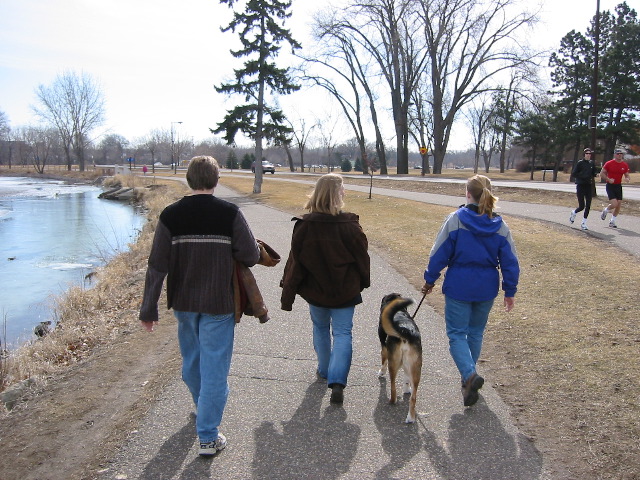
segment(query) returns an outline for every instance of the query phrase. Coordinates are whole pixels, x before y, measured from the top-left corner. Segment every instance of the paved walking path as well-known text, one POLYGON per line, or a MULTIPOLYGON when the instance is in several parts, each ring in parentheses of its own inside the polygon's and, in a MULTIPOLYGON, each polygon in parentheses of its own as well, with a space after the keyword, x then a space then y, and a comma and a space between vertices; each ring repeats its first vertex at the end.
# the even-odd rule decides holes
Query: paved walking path
MULTIPOLYGON (((601 220, 600 202, 606 202, 606 195, 592 201, 592 208, 588 218, 588 231, 582 231, 580 227, 583 216, 582 212, 578 213, 573 224, 569 223, 570 208, 553 205, 530 204, 518 202, 498 201, 498 213, 507 216, 511 215, 555 223, 602 240, 610 242, 617 245, 622 249, 640 258, 640 217, 624 215, 624 202, 617 222, 618 228, 609 228, 610 213, 605 221, 601 220)), ((374 188, 374 194, 385 195, 428 203, 457 207, 466 201, 462 197, 395 190, 391 189, 374 188)), ((368 187, 364 186, 349 185, 344 188, 356 191, 369 192, 368 187)))
MULTIPOLYGON (((581 234, 588 235, 617 245, 622 249, 640 258, 640 217, 625 215, 624 202, 618 220, 616 229, 609 227, 610 213, 604 222, 600 218, 601 210, 600 205, 608 203, 599 185, 599 198, 594 198, 588 220, 588 231, 582 231, 580 227, 583 216, 582 211, 577 215, 573 225, 569 221, 570 208, 554 205, 531 204, 519 202, 498 201, 498 213, 507 216, 511 215, 550 222, 575 230, 581 234)), ((374 182, 372 195, 382 195, 440 205, 450 206, 455 208, 461 205, 465 201, 464 197, 382 188, 376 187, 374 182)), ((312 185, 313 181, 296 179, 291 176, 282 175, 276 178, 270 175, 265 177, 266 181, 280 181, 306 183, 312 185)), ((345 189, 367 193, 370 186, 345 184, 345 189)), ((638 187, 624 185, 625 192, 634 192, 633 198, 637 197, 638 187)), ((568 184, 555 184, 556 191, 566 191, 568 184)), ((400 183, 408 177, 384 177, 385 180, 394 180, 400 183)), ((495 182, 507 185, 511 188, 518 188, 518 182, 495 182)), ((554 185, 548 182, 543 184, 546 190, 552 190, 554 185)), ((531 188, 531 182, 527 182, 527 188, 531 188)), ((441 182, 443 178, 435 180, 441 182)))
MULTIPOLYGON (((463 408, 457 372, 449 354, 443 319, 424 302, 416 318, 423 335, 424 362, 417 403, 418 419, 412 426, 403 423, 409 408, 405 398, 395 405, 388 404, 388 380, 377 378, 380 352, 377 331, 379 304, 383 294, 396 291, 418 300, 422 296, 372 248, 372 287, 363 292, 364 304, 357 306, 354 321, 354 357, 343 406, 330 405, 328 388, 315 379, 316 362, 311 339, 311 325, 306 303, 298 297, 291 313, 279 310, 279 282, 285 262, 273 268, 257 266, 253 269, 271 313, 271 321, 262 325, 253 317, 244 317, 236 331, 236 343, 229 383, 231 391, 221 430, 228 438, 228 448, 212 459, 199 458, 197 452, 192 402, 179 374, 152 408, 139 428, 99 477, 107 479, 323 479, 517 479, 553 479, 553 469, 531 441, 520 432, 488 378, 478 403, 473 408, 463 408)), ((215 193, 240 205, 257 237, 266 241, 286 259, 293 225, 289 215, 256 203, 221 186, 215 193)), ((461 199, 440 197, 436 203, 449 202, 456 207, 461 199)), ((610 234, 621 235, 622 230, 610 234)))

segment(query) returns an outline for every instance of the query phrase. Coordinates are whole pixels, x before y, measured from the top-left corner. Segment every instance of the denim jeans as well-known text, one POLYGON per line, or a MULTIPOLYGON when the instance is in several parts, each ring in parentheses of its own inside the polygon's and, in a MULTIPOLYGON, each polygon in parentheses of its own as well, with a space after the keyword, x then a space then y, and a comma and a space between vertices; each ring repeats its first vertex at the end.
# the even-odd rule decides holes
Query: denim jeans
POLYGON ((178 324, 178 338, 183 361, 182 370, 182 378, 189 390, 197 409, 196 428, 198 436, 201 442, 215 441, 218 436, 218 428, 221 422, 229 391, 227 380, 230 369, 234 338, 235 323, 234 314, 214 315, 191 312, 174 311, 178 324))
POLYGON ((445 318, 447 335, 449 339, 449 347, 450 353, 460 373, 463 382, 476 372, 476 366, 482 347, 483 335, 494 299, 486 301, 476 302, 459 301, 445 295, 445 318))
POLYGON ((346 308, 326 308, 309 305, 310 314, 313 324, 313 342, 318 361, 318 374, 322 377, 327 379, 328 386, 335 384, 347 385, 347 379, 350 369, 352 357, 352 336, 353 318, 355 307, 351 306, 346 308))

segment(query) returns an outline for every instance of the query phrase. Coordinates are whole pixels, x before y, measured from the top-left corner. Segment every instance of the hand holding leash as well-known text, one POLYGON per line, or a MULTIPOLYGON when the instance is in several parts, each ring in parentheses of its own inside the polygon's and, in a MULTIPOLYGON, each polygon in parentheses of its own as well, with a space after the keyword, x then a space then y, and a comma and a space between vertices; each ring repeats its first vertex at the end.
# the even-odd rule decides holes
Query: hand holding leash
POLYGON ((430 284, 425 282, 424 286, 422 287, 421 292, 426 295, 427 294, 431 293, 433 289, 435 284, 430 284))

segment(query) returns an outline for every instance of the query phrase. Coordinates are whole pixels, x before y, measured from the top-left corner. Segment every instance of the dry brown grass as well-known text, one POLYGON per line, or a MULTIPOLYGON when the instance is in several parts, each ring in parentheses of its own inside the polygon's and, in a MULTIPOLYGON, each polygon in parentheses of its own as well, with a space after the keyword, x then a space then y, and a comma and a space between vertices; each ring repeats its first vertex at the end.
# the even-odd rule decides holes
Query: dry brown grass
MULTIPOLYGON (((573 478, 638 479, 637 466, 640 462, 640 415, 637 399, 640 393, 638 357, 640 338, 634 306, 639 286, 637 258, 625 254, 608 244, 563 228, 515 218, 507 218, 516 240, 522 268, 521 282, 514 312, 505 315, 499 308, 494 309, 486 337, 483 368, 504 400, 510 405, 523 431, 536 439, 537 445, 546 455, 567 466, 573 478)), ((149 188, 145 200, 151 220, 129 252, 120 255, 99 273, 97 286, 90 290, 71 291, 58 308, 61 329, 38 343, 35 351, 23 350, 24 364, 12 364, 11 375, 18 379, 29 375, 42 376, 59 371, 89 354, 92 346, 126 332, 137 315, 145 266, 157 213, 186 190, 175 182, 168 182, 176 187, 149 188)), ((450 208, 380 196, 375 194, 370 201, 366 194, 347 192, 347 209, 358 213, 373 248, 382 254, 418 288, 422 282, 422 269, 437 231, 450 208)), ((308 185, 265 181, 262 195, 251 195, 253 178, 236 178, 222 175, 222 183, 265 203, 294 214, 302 213, 303 196, 312 188, 308 185)), ((526 199, 514 200, 518 192, 500 191, 502 200, 541 202, 572 206, 576 203, 572 194, 526 193, 526 199)), ((462 195, 462 187, 458 185, 428 184, 436 193, 462 195)), ((434 294, 427 299, 437 311, 442 312, 442 295, 434 294)), ((141 180, 150 184, 163 182, 149 176, 141 180)), ((633 209, 626 202, 622 214, 629 214, 633 209)), ((354 182, 368 182, 366 177, 354 182)), ((412 182, 401 188, 410 189, 412 182)))
MULTIPOLYGON (((608 244, 563 228, 532 221, 506 217, 517 244, 522 272, 515 311, 505 315, 497 301, 488 327, 482 368, 511 407, 523 431, 536 438, 538 447, 559 462, 568 464, 573 478, 637 479, 640 462, 640 408, 636 399, 640 396, 640 365, 638 361, 640 335, 637 319, 636 297, 640 287, 638 259, 608 244)), ((444 218, 451 208, 375 195, 369 200, 368 195, 349 191, 346 198, 347 210, 358 213, 372 247, 386 255, 394 267, 419 288, 431 245, 444 218)), ((308 185, 264 181, 261 195, 251 195, 253 179, 222 176, 221 183, 264 203, 294 214, 299 214, 305 196, 312 188, 308 185)), ((443 298, 438 294, 428 297, 429 303, 442 314, 443 298)), ((541 192, 539 199, 549 201, 549 192, 541 192)), ((530 202, 534 195, 529 191, 526 197, 530 202)))
POLYGON ((44 175, 39 173, 31 166, 14 165, 10 168, 3 166, 0 169, 0 176, 26 176, 45 179, 50 178, 61 179, 69 181, 73 181, 75 180, 85 182, 94 180, 100 177, 100 173, 90 168, 82 172, 76 169, 68 171, 66 166, 46 166, 44 175))
MULTIPOLYGON (((494 187, 494 192, 501 200, 506 201, 540 204, 550 204, 572 208, 578 206, 575 193, 545 190, 536 190, 513 187, 494 187)), ((416 181, 407 180, 399 181, 374 175, 373 180, 374 187, 396 190, 414 191, 437 194, 460 196, 463 200, 465 191, 462 183, 421 182, 416 180, 421 175, 413 173, 407 177, 415 177, 416 181)), ((522 173, 509 171, 502 174, 496 171, 491 171, 489 175, 492 180, 508 180, 529 181, 529 173, 522 173)), ((443 175, 427 175, 426 178, 437 178, 468 179, 473 173, 470 169, 464 170, 445 170, 443 175)), ((640 216, 640 202, 636 201, 624 200, 621 215, 629 215, 640 216)), ((314 182, 318 176, 284 171, 278 171, 278 179, 283 177, 299 180, 306 180, 314 182)), ((359 178, 345 177, 345 183, 370 186, 370 176, 363 175, 359 178)), ((595 197, 592 204, 592 211, 604 208, 608 203, 606 197, 595 197)), ((558 183, 570 183, 568 174, 558 173, 558 183)), ((640 181, 640 173, 631 173, 631 184, 639 185, 640 181)), ((253 175, 247 171, 233 171, 234 176, 241 175, 253 179, 253 175)), ((534 177, 535 181, 542 181, 541 173, 536 172, 534 177)), ((547 175, 545 183, 551 183, 551 176, 547 175)), ((271 177, 267 176, 267 180, 271 177)))

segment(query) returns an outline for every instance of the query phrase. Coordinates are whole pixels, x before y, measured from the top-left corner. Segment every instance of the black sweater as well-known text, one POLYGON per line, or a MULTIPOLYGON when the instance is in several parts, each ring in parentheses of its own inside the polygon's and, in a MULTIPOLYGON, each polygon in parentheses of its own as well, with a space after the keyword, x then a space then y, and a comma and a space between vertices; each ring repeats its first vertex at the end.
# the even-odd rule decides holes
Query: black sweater
POLYGON ((199 194, 185 197, 164 209, 160 216, 148 262, 143 300, 139 317, 141 321, 158 321, 158 302, 165 276, 167 277, 167 308, 183 311, 213 314, 226 314, 234 312, 233 288, 232 279, 234 259, 249 267, 257 264, 260 254, 256 241, 243 215, 237 206, 208 194, 199 194))

